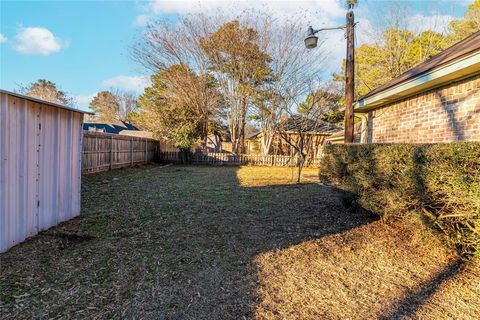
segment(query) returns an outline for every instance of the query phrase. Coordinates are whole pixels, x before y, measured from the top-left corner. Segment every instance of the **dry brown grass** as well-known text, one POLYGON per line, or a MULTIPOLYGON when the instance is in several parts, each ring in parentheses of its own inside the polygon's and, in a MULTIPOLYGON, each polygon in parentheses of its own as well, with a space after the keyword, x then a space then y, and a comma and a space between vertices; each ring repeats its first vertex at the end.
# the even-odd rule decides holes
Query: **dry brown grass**
POLYGON ((260 297, 256 310, 256 319, 478 319, 480 315, 480 272, 474 265, 465 266, 460 264, 454 254, 442 248, 442 244, 432 236, 419 237, 415 228, 423 228, 419 222, 409 221, 410 226, 398 225, 394 227, 375 222, 344 232, 309 241, 287 248, 261 254, 254 259, 258 270, 259 286, 257 290, 260 297))
MULTIPOLYGON (((297 170, 294 168, 272 167, 260 167, 244 166, 239 168, 236 174, 239 184, 244 187, 270 186, 295 184, 297 170)), ((302 175, 301 179, 302 183, 319 183, 319 169, 313 168, 304 168, 302 171, 302 175)))
POLYGON ((479 319, 480 273, 478 267, 459 264, 455 253, 444 248, 434 235, 415 231, 422 223, 413 218, 397 226, 385 226, 369 213, 351 206, 351 196, 336 189, 317 184, 317 170, 304 170, 304 181, 313 182, 300 185, 292 184, 292 170, 287 168, 233 167, 150 167, 122 170, 85 177, 82 194, 82 216, 43 233, 0 256, 0 318, 62 318, 107 319, 116 318, 175 319, 479 319))

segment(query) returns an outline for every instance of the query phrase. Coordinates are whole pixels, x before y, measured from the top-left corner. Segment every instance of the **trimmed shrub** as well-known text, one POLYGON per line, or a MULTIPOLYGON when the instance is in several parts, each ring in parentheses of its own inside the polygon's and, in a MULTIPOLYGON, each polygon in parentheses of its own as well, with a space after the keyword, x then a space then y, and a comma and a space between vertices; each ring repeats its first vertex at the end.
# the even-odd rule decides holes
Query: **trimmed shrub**
POLYGON ((447 242, 458 249, 462 256, 480 260, 480 142, 462 142, 460 143, 415 145, 411 144, 386 144, 330 145, 326 147, 320 174, 320 181, 338 186, 358 195, 358 201, 365 208, 380 215, 383 221, 400 218, 414 212, 421 213, 423 218, 442 231, 447 242))

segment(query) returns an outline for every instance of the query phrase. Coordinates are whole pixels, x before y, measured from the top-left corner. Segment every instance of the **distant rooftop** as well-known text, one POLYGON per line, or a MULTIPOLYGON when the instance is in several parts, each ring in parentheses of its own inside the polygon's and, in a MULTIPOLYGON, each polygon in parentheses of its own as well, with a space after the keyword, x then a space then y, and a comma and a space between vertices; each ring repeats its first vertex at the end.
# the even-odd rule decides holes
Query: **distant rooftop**
POLYGON ((340 127, 335 125, 327 122, 323 121, 316 122, 310 119, 305 118, 304 116, 298 115, 294 115, 283 121, 278 128, 283 131, 297 131, 301 129, 305 132, 315 132, 324 134, 328 134, 336 132, 342 129, 340 127))
POLYGON ((126 130, 131 131, 140 131, 137 127, 132 124, 126 122, 120 121, 113 123, 84 123, 83 125, 83 129, 89 131, 97 131, 114 134, 118 134, 122 131, 126 130))

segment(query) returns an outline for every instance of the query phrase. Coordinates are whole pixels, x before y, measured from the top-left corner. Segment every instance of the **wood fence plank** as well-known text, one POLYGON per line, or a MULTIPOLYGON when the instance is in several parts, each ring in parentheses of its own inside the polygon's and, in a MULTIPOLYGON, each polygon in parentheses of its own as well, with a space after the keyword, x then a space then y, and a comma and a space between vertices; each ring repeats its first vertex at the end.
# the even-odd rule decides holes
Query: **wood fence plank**
POLYGON ((88 173, 106 171, 118 168, 144 163, 149 163, 154 159, 152 150, 156 149, 160 142, 152 139, 137 137, 131 137, 113 134, 84 131, 83 147, 82 170, 83 173, 88 173))
MULTIPOLYGON (((193 155, 192 164, 217 165, 241 165, 264 166, 287 166, 289 167, 296 166, 297 162, 295 157, 280 155, 250 155, 242 154, 238 155, 226 153, 205 153, 198 152, 193 155)), ((173 161, 171 162, 179 161, 180 157, 180 152, 161 152, 160 155, 161 160, 166 161, 173 161)), ((320 164, 320 159, 311 159, 306 164, 306 166, 318 167, 320 164)))

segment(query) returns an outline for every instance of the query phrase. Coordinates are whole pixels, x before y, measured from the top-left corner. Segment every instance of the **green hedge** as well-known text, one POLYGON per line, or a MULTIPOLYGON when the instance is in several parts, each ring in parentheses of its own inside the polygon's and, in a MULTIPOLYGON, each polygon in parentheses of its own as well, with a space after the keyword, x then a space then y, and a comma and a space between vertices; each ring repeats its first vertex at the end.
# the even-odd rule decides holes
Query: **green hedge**
POLYGON ((447 242, 456 247, 464 257, 480 259, 480 142, 462 142, 461 143, 416 145, 410 144, 374 144, 352 145, 330 145, 326 147, 320 176, 322 182, 337 185, 358 195, 358 200, 363 207, 378 214, 386 221, 399 218, 413 212, 419 212, 429 221, 445 234, 447 242))

